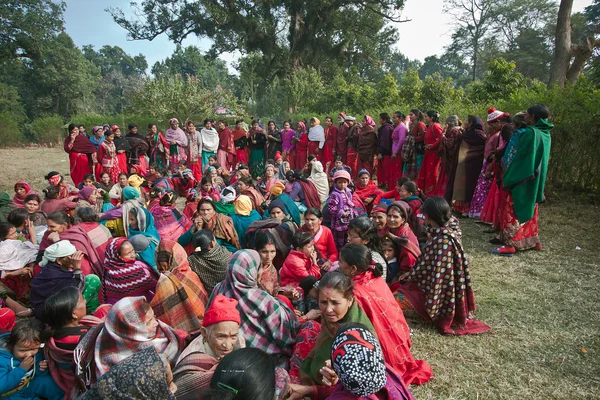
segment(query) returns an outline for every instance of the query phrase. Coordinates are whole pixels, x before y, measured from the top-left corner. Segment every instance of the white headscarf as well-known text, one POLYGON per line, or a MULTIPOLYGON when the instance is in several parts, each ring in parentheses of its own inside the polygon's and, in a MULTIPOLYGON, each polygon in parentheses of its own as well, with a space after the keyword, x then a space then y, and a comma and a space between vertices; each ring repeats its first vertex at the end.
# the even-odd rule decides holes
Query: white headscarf
POLYGON ((317 125, 315 126, 310 128, 309 130, 308 137, 309 141, 313 141, 314 142, 318 141, 319 143, 319 149, 322 149, 324 145, 325 141, 324 129, 321 125, 317 125))
POLYGON ((55 243, 47 248, 44 253, 42 260, 39 265, 44 268, 49 262, 54 262, 57 258, 66 257, 74 254, 77 250, 71 242, 67 240, 62 240, 55 243))
POLYGON ((312 181, 318 191, 321 203, 326 202, 329 195, 329 184, 326 172, 324 172, 322 163, 319 161, 314 161, 312 167, 311 174, 308 180, 312 181))

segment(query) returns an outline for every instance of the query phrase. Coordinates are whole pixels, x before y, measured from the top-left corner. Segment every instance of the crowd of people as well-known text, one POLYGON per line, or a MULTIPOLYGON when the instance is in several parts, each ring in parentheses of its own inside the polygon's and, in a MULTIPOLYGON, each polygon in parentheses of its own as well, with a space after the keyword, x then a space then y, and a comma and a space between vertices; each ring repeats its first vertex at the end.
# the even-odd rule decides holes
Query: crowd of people
POLYGON ((511 257, 517 250, 542 249, 538 233, 538 204, 543 201, 552 127, 547 106, 537 104, 513 116, 490 107, 485 124, 480 118, 449 116, 442 127, 438 112, 380 113, 377 124, 368 114, 359 120, 342 112, 335 120, 285 121, 281 130, 274 121, 253 120, 249 126, 241 119, 231 131, 226 121, 206 119, 198 132, 194 122, 171 119, 164 133, 151 123, 145 136, 131 123, 125 136, 117 125, 94 126, 89 137, 84 126, 71 124, 63 145, 70 162, 70 181, 58 171, 48 172, 42 198, 25 180, 14 183, 14 195, 0 192, 0 398, 103 399, 413 399, 409 386, 426 384, 434 374, 427 361, 413 358, 411 332, 404 313, 431 323, 441 335, 481 334, 491 329, 475 317, 475 297, 459 219, 476 218, 494 235, 492 253, 511 257))

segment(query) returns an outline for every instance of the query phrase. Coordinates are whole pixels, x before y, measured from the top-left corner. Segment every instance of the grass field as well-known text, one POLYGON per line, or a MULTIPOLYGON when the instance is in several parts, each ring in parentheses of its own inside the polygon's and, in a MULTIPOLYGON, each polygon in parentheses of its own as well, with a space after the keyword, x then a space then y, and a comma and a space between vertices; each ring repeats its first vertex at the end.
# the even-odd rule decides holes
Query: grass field
MULTIPOLYGON (((492 334, 468 337, 442 337, 430 326, 408 316, 409 325, 413 328, 413 353, 416 358, 424 359, 432 365, 436 377, 424 387, 411 387, 416 399, 600 399, 600 285, 599 236, 600 208, 589 204, 569 193, 552 193, 549 201, 541 206, 540 211, 543 251, 523 253, 509 259, 489 255, 491 235, 481 233, 485 228, 469 220, 461 221, 464 235, 463 243, 466 251, 472 258, 471 269, 478 308, 477 317, 492 327, 492 334)), ((11 192, 14 181, 25 178, 38 190, 44 187, 43 175, 52 170, 68 173, 68 159, 61 149, 17 149, 0 151, 0 189, 11 192)))

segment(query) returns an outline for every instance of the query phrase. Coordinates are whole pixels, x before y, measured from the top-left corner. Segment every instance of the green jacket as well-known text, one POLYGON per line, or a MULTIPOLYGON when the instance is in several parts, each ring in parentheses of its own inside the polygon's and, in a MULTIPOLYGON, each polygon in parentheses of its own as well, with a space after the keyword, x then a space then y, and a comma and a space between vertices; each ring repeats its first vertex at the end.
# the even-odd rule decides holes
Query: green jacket
POLYGON ((524 132, 520 133, 519 140, 515 156, 503 175, 504 190, 510 191, 513 197, 515 215, 522 224, 533 218, 536 204, 544 200, 544 188, 547 175, 551 144, 551 137, 550 132, 553 126, 547 119, 540 119, 533 125, 526 127, 524 132))

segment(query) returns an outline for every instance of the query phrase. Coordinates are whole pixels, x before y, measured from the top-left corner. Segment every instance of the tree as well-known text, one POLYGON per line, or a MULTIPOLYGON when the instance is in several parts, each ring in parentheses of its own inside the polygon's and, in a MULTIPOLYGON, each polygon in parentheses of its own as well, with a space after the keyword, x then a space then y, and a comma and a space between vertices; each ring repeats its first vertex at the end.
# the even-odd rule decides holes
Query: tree
POLYGON ((571 15, 573 3, 573 0, 561 0, 559 10, 555 35, 555 43, 554 58, 550 74, 549 84, 555 83, 559 85, 559 87, 564 87, 564 83, 566 78, 571 58, 571 48, 572 44, 571 37, 571 15))
POLYGON ((63 13, 66 5, 63 1, 41 0, 3 0, 0 4, 0 62, 16 58, 35 58, 39 56, 44 43, 63 29, 63 13))
POLYGON ((244 111, 231 91, 218 88, 217 90, 204 88, 198 78, 193 76, 169 76, 157 78, 146 78, 143 85, 129 95, 130 106, 126 110, 132 114, 147 115, 154 117, 159 121, 164 121, 176 116, 181 122, 194 118, 204 118, 215 115, 216 108, 220 106, 229 110, 235 115, 244 115, 244 111))
POLYGON ((152 73, 156 76, 180 75, 185 76, 189 75, 197 77, 204 88, 215 88, 219 85, 230 89, 232 85, 232 79, 224 61, 201 52, 200 49, 194 46, 189 46, 184 49, 178 44, 173 54, 161 62, 156 62, 152 68, 152 73))
POLYGON ((97 112, 108 113, 121 113, 127 104, 126 95, 142 84, 142 78, 145 74, 147 64, 145 56, 141 54, 132 57, 119 47, 106 45, 96 51, 92 45, 87 45, 82 48, 85 58, 99 68, 101 76, 101 81, 98 87, 97 94, 97 112))
POLYGON ((383 39, 384 46, 396 29, 384 26, 386 22, 401 22, 400 12, 403 6, 403 0, 236 0, 201 0, 192 2, 185 0, 144 0, 136 9, 139 20, 129 20, 119 8, 109 8, 115 21, 129 32, 129 38, 136 40, 151 40, 164 33, 174 42, 179 43, 190 34, 213 39, 211 53, 218 54, 222 52, 238 50, 245 54, 257 52, 264 56, 265 73, 270 78, 276 75, 282 77, 301 66, 311 66, 321 70, 320 65, 333 63, 341 65, 362 55, 364 41, 375 37, 374 44, 383 39))
POLYGON ((444 0, 444 11, 450 13, 456 20, 458 27, 452 35, 452 44, 449 48, 452 52, 462 55, 470 59, 471 67, 471 77, 473 81, 477 78, 479 56, 482 41, 488 32, 491 30, 494 16, 494 2, 487 0, 444 0))

